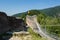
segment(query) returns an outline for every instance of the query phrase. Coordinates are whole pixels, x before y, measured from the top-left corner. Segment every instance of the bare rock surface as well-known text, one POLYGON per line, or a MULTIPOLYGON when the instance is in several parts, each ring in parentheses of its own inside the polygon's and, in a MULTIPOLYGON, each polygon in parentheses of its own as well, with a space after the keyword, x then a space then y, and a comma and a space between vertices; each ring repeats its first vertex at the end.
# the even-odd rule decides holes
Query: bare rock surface
POLYGON ((17 34, 19 35, 14 35, 8 40, 32 40, 32 36, 29 34, 19 34, 21 35, 17 34))

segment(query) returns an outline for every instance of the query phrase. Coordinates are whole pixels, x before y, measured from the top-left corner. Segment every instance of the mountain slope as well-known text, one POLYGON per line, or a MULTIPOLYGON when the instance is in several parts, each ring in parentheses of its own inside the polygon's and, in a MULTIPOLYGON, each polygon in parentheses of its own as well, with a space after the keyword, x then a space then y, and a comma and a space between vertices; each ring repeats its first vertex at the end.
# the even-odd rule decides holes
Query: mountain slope
POLYGON ((18 17, 24 15, 28 14, 26 13, 28 12, 24 12, 22 13, 18 13, 11 16, 18 17))
POLYGON ((60 6, 57 6, 55 7, 44 9, 41 11, 48 15, 51 16, 60 16, 60 6))
MULTIPOLYGON (((39 14, 38 13, 40 12, 41 14, 41 12, 49 16, 60 16, 60 6, 55 6, 57 7, 46 8, 48 9, 36 10, 29 10, 31 13, 32 15, 32 13, 36 15, 35 13, 39 14)), ((13 15, 13 16, 17 17, 23 15, 27 15, 27 12, 22 12, 24 13, 20 13, 13 15)))

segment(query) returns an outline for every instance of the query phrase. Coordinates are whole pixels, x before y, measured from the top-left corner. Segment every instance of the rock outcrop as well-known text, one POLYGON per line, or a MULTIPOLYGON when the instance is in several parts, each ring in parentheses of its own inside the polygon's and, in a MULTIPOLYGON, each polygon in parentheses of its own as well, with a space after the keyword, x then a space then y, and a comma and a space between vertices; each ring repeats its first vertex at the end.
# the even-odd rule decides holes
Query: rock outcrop
POLYGON ((12 30, 16 30, 17 29, 21 31, 23 30, 26 31, 26 24, 23 19, 18 19, 15 17, 5 15, 7 14, 3 12, 0 12, 0 34, 1 34, 8 31, 12 30))

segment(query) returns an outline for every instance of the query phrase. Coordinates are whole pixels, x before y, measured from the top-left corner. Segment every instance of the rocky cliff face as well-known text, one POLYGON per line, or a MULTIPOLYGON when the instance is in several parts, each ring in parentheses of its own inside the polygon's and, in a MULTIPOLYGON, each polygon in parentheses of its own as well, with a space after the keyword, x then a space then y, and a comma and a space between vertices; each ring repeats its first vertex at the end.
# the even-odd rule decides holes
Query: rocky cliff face
POLYGON ((25 24, 24 20, 20 19, 18 19, 15 17, 8 16, 9 24, 10 27, 11 25, 11 30, 15 30, 22 31, 22 30, 26 31, 26 22, 25 24))
POLYGON ((25 27, 26 29, 26 24, 23 19, 18 19, 15 17, 5 15, 7 14, 3 12, 0 12, 0 33, 1 33, 5 32, 9 30, 13 30, 14 28, 14 30, 19 29, 20 31, 25 30, 26 30, 25 27))
POLYGON ((23 19, 18 19, 15 17, 5 15, 7 14, 3 12, 0 12, 0 39, 3 40, 2 36, 4 36, 1 34, 4 34, 9 31, 13 31, 11 32, 18 31, 27 31, 26 24, 23 19))
POLYGON ((1 34, 8 31, 10 28, 11 27, 7 24, 9 24, 8 21, 7 16, 4 12, 0 12, 0 34, 1 34))

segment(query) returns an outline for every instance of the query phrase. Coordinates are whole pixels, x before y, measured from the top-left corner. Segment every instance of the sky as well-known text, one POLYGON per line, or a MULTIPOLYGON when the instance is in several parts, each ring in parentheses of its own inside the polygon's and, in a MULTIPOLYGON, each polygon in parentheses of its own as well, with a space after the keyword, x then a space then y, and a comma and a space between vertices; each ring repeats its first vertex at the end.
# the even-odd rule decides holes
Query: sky
POLYGON ((11 15, 12 15, 23 12, 33 9, 43 9, 52 7, 56 6, 60 6, 60 0, 0 0, 0 11, 8 13, 6 14, 10 16, 11 15))

